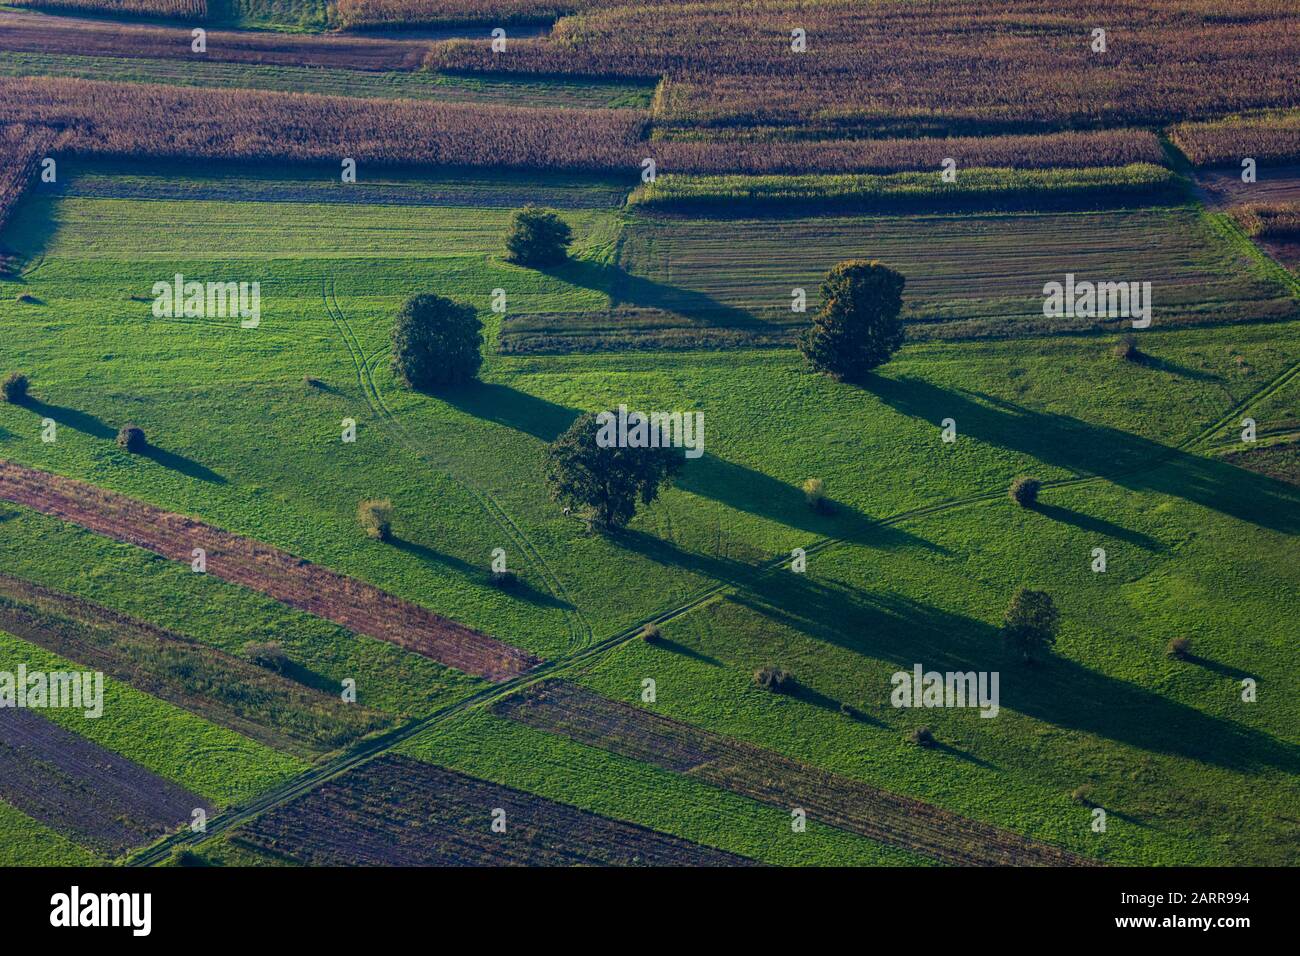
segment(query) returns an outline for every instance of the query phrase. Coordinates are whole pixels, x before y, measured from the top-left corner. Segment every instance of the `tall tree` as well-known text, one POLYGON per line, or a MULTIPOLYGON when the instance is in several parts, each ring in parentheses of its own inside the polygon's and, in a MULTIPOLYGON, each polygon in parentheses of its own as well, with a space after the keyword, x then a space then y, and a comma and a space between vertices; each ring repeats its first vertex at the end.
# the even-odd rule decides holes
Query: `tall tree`
POLYGON ((481 365, 482 326, 473 307, 434 294, 424 293, 409 297, 399 312, 392 333, 392 366, 396 374, 410 387, 423 390, 465 382, 475 378, 481 365))
POLYGON ((1026 663, 1031 662, 1037 652, 1047 652, 1055 645, 1059 622, 1059 613, 1049 593, 1020 587, 1015 591, 1004 617, 1002 635, 1009 648, 1021 654, 1026 663))
POLYGON ((846 260, 831 268, 821 286, 823 305, 800 340, 799 349, 813 367, 846 381, 860 381, 867 373, 885 363, 903 343, 904 332, 900 317, 905 277, 877 261, 846 260))
POLYGON ((588 512, 595 523, 603 527, 616 528, 626 525, 633 518, 638 503, 649 504, 655 500, 662 485, 671 479, 682 467, 683 457, 680 449, 668 447, 604 447, 596 440, 600 427, 595 413, 586 413, 578 418, 547 450, 546 477, 552 499, 570 507, 588 512))
POLYGON ((558 265, 567 259, 567 248, 572 242, 571 227, 554 212, 529 205, 514 213, 505 241, 507 261, 521 265, 536 267, 558 265))

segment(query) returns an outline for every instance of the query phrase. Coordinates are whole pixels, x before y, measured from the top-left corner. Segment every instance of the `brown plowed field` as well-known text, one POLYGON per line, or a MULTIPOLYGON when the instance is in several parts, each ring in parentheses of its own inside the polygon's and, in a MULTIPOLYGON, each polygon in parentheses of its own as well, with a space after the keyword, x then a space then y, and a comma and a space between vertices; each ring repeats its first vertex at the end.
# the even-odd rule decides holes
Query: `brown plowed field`
POLYGON ((308 865, 431 866, 493 866, 516 865, 553 866, 713 866, 752 865, 747 859, 629 823, 613 820, 541 797, 399 756, 387 755, 263 816, 236 832, 235 841, 308 865), (493 809, 505 810, 506 833, 491 831, 493 809))
POLYGON ((810 819, 951 865, 1015 865, 1064 866, 1096 864, 1058 847, 958 815, 930 804, 796 762, 777 753, 725 737, 603 696, 565 680, 542 681, 494 706, 494 712, 538 729, 702 780, 720 788, 781 808, 804 808, 810 819))
POLYGON ((0 798, 55 830, 67 833, 77 842, 110 858, 129 848, 150 842, 190 821, 195 808, 213 812, 211 803, 145 768, 70 731, 25 708, 0 708, 0 798))
POLYGON ((187 564, 194 548, 204 548, 208 573, 268 595, 288 605, 466 672, 492 680, 502 680, 526 671, 539 661, 533 656, 366 583, 313 564, 263 542, 230 533, 193 518, 159 509, 146 503, 85 483, 0 460, 0 497, 187 564))

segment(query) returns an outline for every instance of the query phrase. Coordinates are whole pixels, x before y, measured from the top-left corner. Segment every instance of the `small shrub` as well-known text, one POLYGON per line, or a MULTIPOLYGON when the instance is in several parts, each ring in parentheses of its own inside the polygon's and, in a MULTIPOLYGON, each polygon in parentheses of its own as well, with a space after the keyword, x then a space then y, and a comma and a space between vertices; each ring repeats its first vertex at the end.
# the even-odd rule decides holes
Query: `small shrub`
POLYGON ((173 865, 180 867, 207 867, 211 865, 207 859, 192 849, 182 849, 174 852, 171 858, 173 865))
POLYGON ((1033 507, 1037 502, 1041 484, 1037 479, 1022 476, 1013 480, 1008 491, 1009 498, 1021 507, 1028 508, 1033 507))
POLYGON ((1126 335, 1120 339, 1119 343, 1115 346, 1114 351, 1115 357, 1122 361, 1133 362, 1138 362, 1143 356, 1137 344, 1136 338, 1131 335, 1126 335))
POLYGON ((16 302, 23 304, 39 304, 39 300, 33 295, 25 293, 22 293, 16 296, 16 302))
POLYGON ((245 643, 243 648, 245 656, 253 663, 277 672, 282 672, 288 663, 288 656, 281 643, 276 641, 262 642, 250 641, 245 643))
POLYGON ((494 570, 491 573, 491 583, 493 586, 503 590, 508 590, 514 588, 519 581, 515 572, 511 570, 498 571, 494 570))
POLYGON ((793 685, 793 677, 778 666, 772 665, 766 665, 754 672, 753 677, 754 683, 761 688, 777 693, 788 691, 793 685))
POLYGON ((120 428, 116 440, 118 445, 129 452, 136 453, 143 452, 147 447, 148 443, 143 429, 133 423, 127 423, 120 428))
POLYGON ((1071 799, 1075 804, 1086 807, 1092 807, 1096 806, 1093 796, 1093 787, 1087 783, 1076 788, 1071 794, 1071 799))
POLYGON ((827 501, 825 493, 825 482, 819 478, 808 478, 803 482, 802 489, 809 507, 818 512, 824 512, 827 508, 827 501))
POLYGON ((860 720, 863 716, 860 710, 846 702, 842 702, 839 709, 842 715, 852 720, 860 720))
POLYGON ((658 625, 654 623, 646 624, 642 630, 640 636, 643 641, 647 643, 653 643, 661 637, 661 630, 658 625))
POLYGON ((391 524, 393 511, 391 501, 387 499, 368 499, 359 503, 357 511, 358 521, 366 535, 376 540, 387 541, 391 539, 391 524))
POLYGON ((322 389, 325 387, 325 383, 321 379, 308 375, 303 378, 304 384, 311 388, 322 389))
POLYGON ((935 746, 937 742, 932 732, 928 726, 923 726, 914 730, 909 737, 910 742, 918 747, 930 748, 935 746))
POLYGON ((12 372, 4 380, 0 388, 5 401, 12 404, 20 404, 28 398, 29 381, 26 375, 18 372, 12 372))
POLYGON ((1172 638, 1166 646, 1166 656, 1172 659, 1181 660, 1187 660, 1191 655, 1192 642, 1190 638, 1185 636, 1172 638))

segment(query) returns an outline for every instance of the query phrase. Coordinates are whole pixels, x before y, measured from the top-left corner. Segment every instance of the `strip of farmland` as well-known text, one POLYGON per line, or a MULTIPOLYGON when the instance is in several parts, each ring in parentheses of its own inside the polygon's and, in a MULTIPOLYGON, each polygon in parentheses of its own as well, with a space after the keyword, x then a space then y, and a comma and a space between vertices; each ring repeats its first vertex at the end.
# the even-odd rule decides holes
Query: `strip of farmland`
POLYGON ((0 231, 4 227, 12 210, 34 176, 39 160, 58 143, 62 135, 60 131, 42 125, 0 125, 0 231))
POLYGON ((620 247, 619 271, 610 284, 614 310, 597 313, 520 314, 506 318, 498 345, 502 352, 592 351, 643 348, 739 347, 789 343, 819 305, 818 287, 828 268, 844 258, 881 259, 907 275, 903 314, 911 340, 1047 335, 1088 329, 1119 330, 1129 325, 1127 318, 1044 317, 1043 288, 1048 281, 1064 282, 1067 272, 1091 281, 1150 281, 1154 327, 1286 320, 1297 315, 1297 303, 1284 286, 1258 269, 1239 247, 1222 240, 1198 210, 1170 208, 1092 212, 731 220, 721 229, 718 220, 644 217, 628 225, 620 247), (791 288, 806 289, 808 314, 791 311, 791 288), (1141 258, 1141 274, 1131 264, 1141 258))
POLYGON ((613 820, 538 796, 400 756, 386 755, 262 816, 237 832, 236 841, 306 865, 461 866, 533 865, 538 866, 715 866, 752 865, 747 859, 629 823, 613 820), (492 832, 493 813, 504 809, 505 833, 492 832))
POLYGON ((167 27, 21 13, 0 13, 0 50, 40 53, 62 53, 91 56, 138 57, 359 69, 364 70, 419 70, 431 44, 416 40, 283 34, 279 33, 207 30, 205 53, 193 52, 193 38, 188 27, 167 27))
POLYGON ((116 856, 128 848, 150 842, 190 820, 195 809, 214 810, 211 804, 195 794, 25 708, 0 708, 0 797, 29 816, 61 832, 69 833, 75 841, 105 856, 116 856))
POLYGON ((390 724, 381 714, 315 690, 218 649, 94 603, 0 572, 0 629, 183 708, 269 746, 300 756, 317 756, 390 724))
POLYGON ((534 656, 359 580, 322 568, 263 542, 230 533, 187 516, 164 511, 146 503, 85 483, 0 460, 0 497, 178 561, 190 562, 194 548, 204 548, 208 573, 268 595, 288 605, 455 668, 491 680, 502 680, 523 673, 538 662, 534 656))
POLYGON ((1057 847, 786 758, 779 754, 601 696, 569 681, 544 680, 494 705, 493 712, 541 730, 700 780, 774 806, 803 808, 813 820, 952 865, 1094 865, 1091 861, 1057 847))

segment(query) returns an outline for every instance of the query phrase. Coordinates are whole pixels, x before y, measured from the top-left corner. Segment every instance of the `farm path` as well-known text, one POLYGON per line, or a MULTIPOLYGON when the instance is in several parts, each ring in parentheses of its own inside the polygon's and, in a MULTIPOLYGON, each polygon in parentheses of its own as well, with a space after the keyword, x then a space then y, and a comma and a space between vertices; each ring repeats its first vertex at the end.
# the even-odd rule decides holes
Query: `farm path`
POLYGON ((385 400, 375 380, 373 369, 390 352, 386 347, 367 357, 351 324, 338 302, 333 277, 327 275, 323 281, 322 294, 327 312, 338 330, 353 361, 362 393, 372 410, 401 446, 417 458, 451 478, 471 493, 501 531, 513 544, 517 553, 524 553, 551 595, 562 606, 569 634, 569 647, 573 650, 590 642, 593 637, 591 626, 564 586, 563 582, 519 525, 492 494, 478 483, 463 475, 452 474, 436 462, 419 441, 399 420, 385 400))
MULTIPOLYGON (((663 624, 683 616, 728 592, 747 586, 788 565, 790 558, 783 555, 755 567, 752 582, 716 583, 674 607, 665 609, 563 658, 543 662, 529 672, 484 689, 471 696, 385 734, 362 742, 351 750, 246 803, 209 818, 207 833, 197 835, 184 831, 172 835, 130 857, 128 865, 153 865, 166 861, 173 850, 193 845, 232 829, 294 799, 387 752, 403 742, 474 707, 501 701, 527 686, 587 662, 639 637, 646 624, 663 624)), ((1194 435, 1134 471, 1155 469, 1178 453, 1192 451, 1210 439, 1214 433, 1235 416, 1300 376, 1299 360, 1194 435)), ((885 528, 913 519, 1004 498, 1006 489, 999 489, 901 512, 874 523, 885 528)), ((1090 475, 1047 483, 1052 487, 1082 486, 1123 476, 1119 473, 1108 475, 1090 475)), ((823 538, 804 549, 810 553, 844 543, 841 538, 823 538)))

